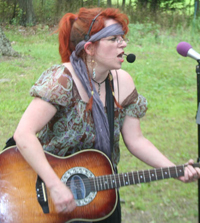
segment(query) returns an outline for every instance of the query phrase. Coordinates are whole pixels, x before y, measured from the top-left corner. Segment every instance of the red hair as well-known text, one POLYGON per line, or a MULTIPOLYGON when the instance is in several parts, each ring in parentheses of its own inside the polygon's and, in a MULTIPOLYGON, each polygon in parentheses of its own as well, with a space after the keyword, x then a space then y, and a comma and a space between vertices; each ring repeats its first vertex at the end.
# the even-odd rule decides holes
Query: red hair
POLYGON ((96 33, 101 30, 104 26, 104 21, 107 19, 113 19, 123 26, 122 27, 122 28, 125 34, 127 34, 129 21, 128 16, 125 14, 120 12, 119 9, 111 8, 102 9, 100 8, 90 8, 92 9, 84 8, 80 8, 79 12, 76 14, 68 13, 64 15, 59 24, 59 52, 63 63, 65 62, 69 62, 71 53, 74 51, 75 47, 80 41, 84 40, 84 36, 88 33, 89 28, 93 20, 97 14, 101 13, 97 18, 94 23, 92 27, 92 29, 90 33, 90 36, 96 33))

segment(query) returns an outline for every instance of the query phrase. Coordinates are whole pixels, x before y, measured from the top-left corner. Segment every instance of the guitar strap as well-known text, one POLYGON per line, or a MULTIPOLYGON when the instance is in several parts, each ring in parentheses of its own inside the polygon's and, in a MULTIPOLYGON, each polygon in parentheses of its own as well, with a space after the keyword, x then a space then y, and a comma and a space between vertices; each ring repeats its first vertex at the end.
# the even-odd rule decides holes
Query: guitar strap
MULTIPOLYGON (((107 113, 109 126, 110 134, 110 142, 111 156, 112 159, 113 148, 114 140, 114 99, 112 91, 113 88, 113 92, 114 90, 113 78, 111 78, 111 87, 110 85, 109 76, 106 80, 106 101, 107 113), (112 89, 111 88, 112 85, 112 89)), ((111 71, 109 75, 111 75, 112 77, 111 71)))
POLYGON ((13 136, 7 140, 6 143, 5 148, 4 146, 3 150, 11 146, 17 145, 16 144, 16 143, 13 137, 13 136))

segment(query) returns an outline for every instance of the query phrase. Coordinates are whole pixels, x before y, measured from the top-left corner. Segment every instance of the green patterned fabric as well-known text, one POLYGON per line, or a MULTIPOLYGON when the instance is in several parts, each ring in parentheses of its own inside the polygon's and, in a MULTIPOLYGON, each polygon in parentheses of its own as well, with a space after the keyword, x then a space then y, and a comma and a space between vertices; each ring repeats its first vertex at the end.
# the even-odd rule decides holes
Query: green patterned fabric
MULTIPOLYGON (((57 110, 57 112, 47 125, 38 133, 38 137, 45 151, 46 151, 59 156, 67 156, 83 149, 87 149, 94 148, 95 138, 95 130, 94 123, 91 111, 86 111, 86 107, 87 103, 83 101, 80 96, 75 83, 72 78, 71 74, 67 68, 63 65, 55 65, 43 72, 39 79, 37 81, 32 87, 29 94, 34 97, 39 97, 55 106, 57 110)), ((126 115, 138 118, 144 117, 147 109, 147 103, 145 98, 137 93, 136 89, 133 89, 133 91, 122 104, 123 109, 115 108, 114 113, 114 136, 113 163, 117 166, 120 156, 119 144, 120 132, 126 115)), ((106 114, 106 107, 105 112, 106 114)))

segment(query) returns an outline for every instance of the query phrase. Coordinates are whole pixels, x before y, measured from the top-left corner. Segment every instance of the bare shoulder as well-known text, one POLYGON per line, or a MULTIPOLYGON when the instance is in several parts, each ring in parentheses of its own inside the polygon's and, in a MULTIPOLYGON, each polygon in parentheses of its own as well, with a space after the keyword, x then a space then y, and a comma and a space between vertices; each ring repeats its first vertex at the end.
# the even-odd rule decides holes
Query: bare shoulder
POLYGON ((69 70, 72 75, 74 74, 74 70, 72 66, 71 62, 67 62, 62 64, 69 70))
POLYGON ((116 71, 113 70, 112 72, 114 81, 115 88, 117 92, 119 99, 119 103, 122 103, 124 99, 126 99, 132 92, 134 88, 135 90, 135 85, 132 78, 130 74, 124 70, 120 69, 116 71))

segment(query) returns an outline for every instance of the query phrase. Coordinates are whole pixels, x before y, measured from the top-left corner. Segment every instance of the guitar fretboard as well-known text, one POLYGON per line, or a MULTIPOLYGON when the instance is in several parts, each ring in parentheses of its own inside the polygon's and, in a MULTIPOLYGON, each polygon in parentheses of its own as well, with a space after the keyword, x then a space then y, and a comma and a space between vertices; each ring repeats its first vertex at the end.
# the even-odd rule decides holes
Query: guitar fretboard
POLYGON ((170 178, 177 178, 184 175, 184 165, 178 165, 180 166, 175 166, 171 167, 154 169, 141 171, 137 171, 125 173, 109 175, 99 176, 94 178, 90 178, 90 181, 92 188, 93 191, 99 191, 117 188, 119 188, 123 186, 127 186, 137 184, 160 180, 170 178))

